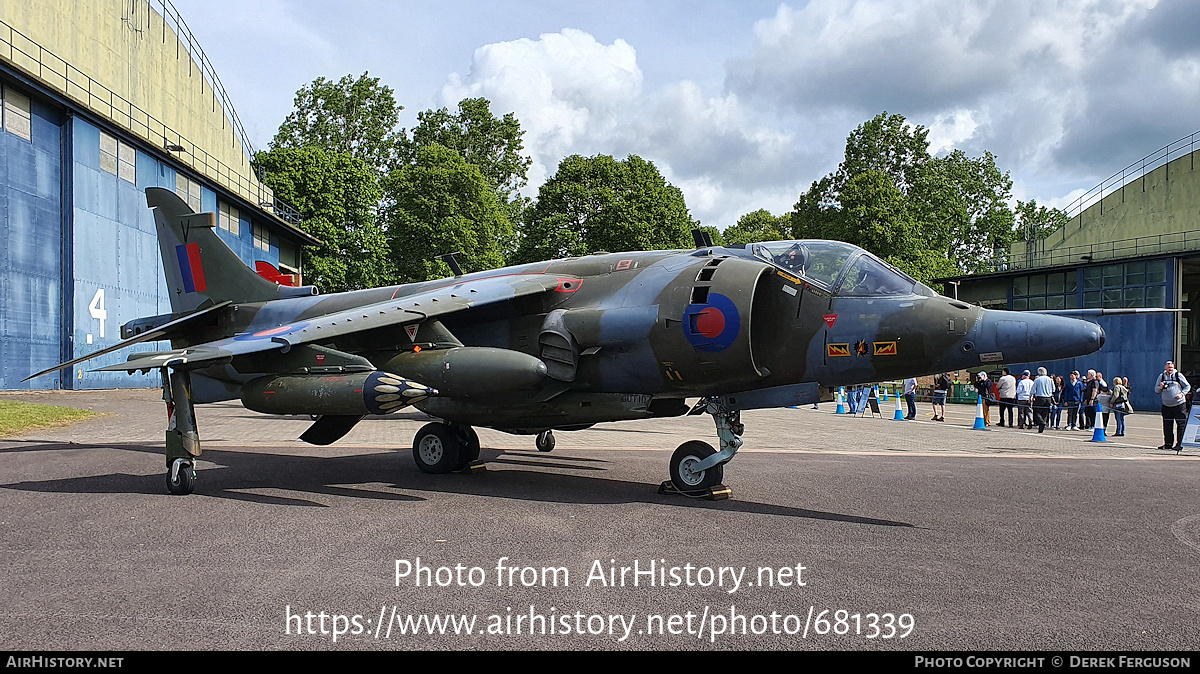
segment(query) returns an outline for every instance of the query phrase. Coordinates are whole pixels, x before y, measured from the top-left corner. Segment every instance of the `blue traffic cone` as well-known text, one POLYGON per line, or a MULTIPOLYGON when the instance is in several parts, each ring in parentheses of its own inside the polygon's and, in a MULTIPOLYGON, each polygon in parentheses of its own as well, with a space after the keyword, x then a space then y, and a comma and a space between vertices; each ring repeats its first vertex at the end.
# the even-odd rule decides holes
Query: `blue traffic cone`
POLYGON ((1093 436, 1091 440, 1093 442, 1106 442, 1106 436, 1105 429, 1103 425, 1096 425, 1094 428, 1093 436))
POLYGON ((888 398, 886 385, 879 388, 879 402, 887 402, 888 398))
POLYGON ((982 396, 979 394, 977 401, 977 410, 973 428, 975 430, 986 430, 986 425, 983 416, 983 409, 982 396))
POLYGON ((896 407, 894 415, 893 420, 905 420, 905 416, 901 408, 901 403, 899 394, 896 397, 896 407))
POLYGON ((836 405, 835 414, 845 414, 846 412, 844 401, 845 399, 844 387, 839 387, 836 397, 837 404, 836 405))

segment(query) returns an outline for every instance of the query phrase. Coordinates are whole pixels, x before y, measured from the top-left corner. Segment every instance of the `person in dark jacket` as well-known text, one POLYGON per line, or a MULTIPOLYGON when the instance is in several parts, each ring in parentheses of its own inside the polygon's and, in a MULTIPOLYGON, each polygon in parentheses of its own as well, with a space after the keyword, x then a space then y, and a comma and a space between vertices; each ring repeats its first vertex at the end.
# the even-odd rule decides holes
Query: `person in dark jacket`
POLYGON ((990 417, 990 409, 992 397, 992 384, 986 371, 980 371, 974 383, 978 395, 982 398, 983 416, 985 427, 991 426, 990 417))
POLYGON ((1079 381, 1079 374, 1076 370, 1069 374, 1070 380, 1065 384, 1061 395, 1063 404, 1067 411, 1068 419, 1068 430, 1078 430, 1077 422, 1080 415, 1080 404, 1082 400, 1084 389, 1082 382, 1079 381))
POLYGON ((1061 430, 1061 417, 1063 408, 1062 395, 1065 387, 1065 383, 1061 375, 1054 375, 1053 377, 1055 386, 1053 395, 1050 425, 1055 430, 1061 430))

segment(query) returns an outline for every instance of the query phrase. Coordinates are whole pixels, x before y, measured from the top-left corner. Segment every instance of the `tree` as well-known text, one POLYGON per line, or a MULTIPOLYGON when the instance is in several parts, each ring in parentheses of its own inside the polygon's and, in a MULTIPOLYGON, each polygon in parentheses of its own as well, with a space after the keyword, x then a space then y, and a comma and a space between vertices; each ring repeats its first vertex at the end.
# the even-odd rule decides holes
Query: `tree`
POLYGON ((503 210, 492 185, 476 166, 467 163, 458 152, 437 144, 429 144, 417 149, 412 162, 390 173, 382 183, 386 198, 384 217, 393 258, 401 281, 421 281, 447 275, 450 268, 434 256, 454 252, 461 252, 457 258, 462 268, 469 272, 499 267, 505 263, 504 251, 512 246, 513 227, 503 210))
POLYGON ((713 226, 701 226, 697 228, 702 232, 708 234, 710 240, 714 246, 725 246, 730 244, 724 237, 720 230, 713 226))
POLYGON ((1011 199, 1012 180, 1007 172, 1001 172, 995 163, 995 157, 989 152, 978 158, 967 157, 960 149, 946 156, 932 160, 923 167, 912 197, 914 206, 923 225, 922 236, 931 242, 930 249, 945 250, 961 272, 970 273, 989 271, 996 251, 1007 248, 1015 240, 1014 215, 1007 202, 1011 199))
POLYGON ((1061 209, 1038 206, 1036 200, 1025 202, 1018 201, 1016 210, 1018 238, 1025 240, 1036 240, 1043 239, 1067 224, 1070 219, 1067 213, 1061 209))
POLYGON ((373 170, 361 159, 310 146, 301 148, 279 148, 255 154, 254 166, 277 196, 298 209, 302 215, 301 230, 323 241, 321 247, 304 249, 306 276, 328 293, 390 284, 392 276, 384 234, 376 219, 376 206, 382 193, 373 170))
POLYGON ((456 151, 469 163, 478 167, 485 178, 494 185, 501 200, 507 204, 512 202, 518 190, 526 185, 528 169, 533 160, 521 154, 523 148, 520 124, 511 112, 498 119, 490 112, 490 102, 486 98, 463 99, 459 104, 457 113, 451 113, 445 108, 418 113, 419 124, 413 129, 413 142, 416 147, 438 144, 456 151))
POLYGON ((769 241, 775 241, 790 238, 790 218, 786 215, 776 217, 763 208, 741 216, 735 225, 728 227, 724 232, 725 240, 731 245, 735 245, 769 241))
POLYGON ((536 203, 527 210, 522 238, 516 257, 518 262, 529 262, 606 251, 646 250, 688 248, 694 244, 690 231, 698 225, 689 214, 681 191, 665 181, 654 164, 632 154, 620 162, 607 155, 588 157, 573 155, 562 160, 555 174, 540 187, 536 203))
POLYGON ((293 112, 288 115, 270 144, 271 149, 316 146, 329 151, 350 155, 360 159, 382 175, 406 153, 407 139, 404 129, 397 128, 401 106, 396 103, 392 89, 379 84, 379 78, 372 78, 365 72, 355 81, 348 74, 336 82, 321 77, 297 91, 293 112))
POLYGON ((972 159, 959 149, 944 157, 929 156, 926 128, 908 124, 902 116, 884 112, 855 129, 848 137, 844 160, 834 172, 813 183, 794 205, 792 234, 797 238, 829 238, 853 243, 876 253, 920 280, 966 272, 982 271, 990 266, 998 249, 1006 248, 1013 239, 1014 216, 1007 203, 1011 196, 1012 180, 998 169, 991 153, 972 159))

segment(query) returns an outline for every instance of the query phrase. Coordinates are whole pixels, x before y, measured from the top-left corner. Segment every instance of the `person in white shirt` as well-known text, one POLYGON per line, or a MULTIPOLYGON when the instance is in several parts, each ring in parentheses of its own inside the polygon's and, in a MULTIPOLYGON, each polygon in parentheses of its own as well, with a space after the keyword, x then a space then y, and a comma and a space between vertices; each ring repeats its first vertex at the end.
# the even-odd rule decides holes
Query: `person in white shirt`
POLYGON ((915 400, 916 396, 916 392, 917 382, 915 378, 907 378, 903 384, 903 394, 907 404, 908 412, 906 419, 909 420, 915 419, 917 411, 915 400))
POLYGON ((998 381, 998 395, 1001 407, 1000 412, 1000 418, 998 426, 1005 426, 1004 418, 1007 411, 1008 425, 1011 429, 1013 425, 1013 408, 1016 402, 1016 380, 1010 372, 1008 368, 1003 368, 1003 374, 998 381))
POLYGON ((1016 385, 1016 401, 1018 409, 1018 428, 1023 429, 1027 427, 1032 429, 1033 425, 1032 412, 1033 392, 1033 382, 1030 377, 1030 370, 1025 370, 1021 378, 1016 385))

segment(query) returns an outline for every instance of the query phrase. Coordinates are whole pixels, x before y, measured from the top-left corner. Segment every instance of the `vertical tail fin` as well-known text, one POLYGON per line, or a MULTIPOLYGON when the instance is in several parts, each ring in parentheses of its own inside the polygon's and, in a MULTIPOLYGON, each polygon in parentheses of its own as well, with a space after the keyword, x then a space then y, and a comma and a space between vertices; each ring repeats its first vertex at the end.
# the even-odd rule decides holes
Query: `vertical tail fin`
POLYGON ((195 214, 175 192, 161 188, 151 187, 146 189, 147 204, 153 209, 161 255, 173 312, 178 313, 194 310, 209 300, 216 302, 231 300, 238 303, 269 301, 280 298, 280 286, 260 276, 240 259, 215 233, 216 215, 212 213, 195 214))

